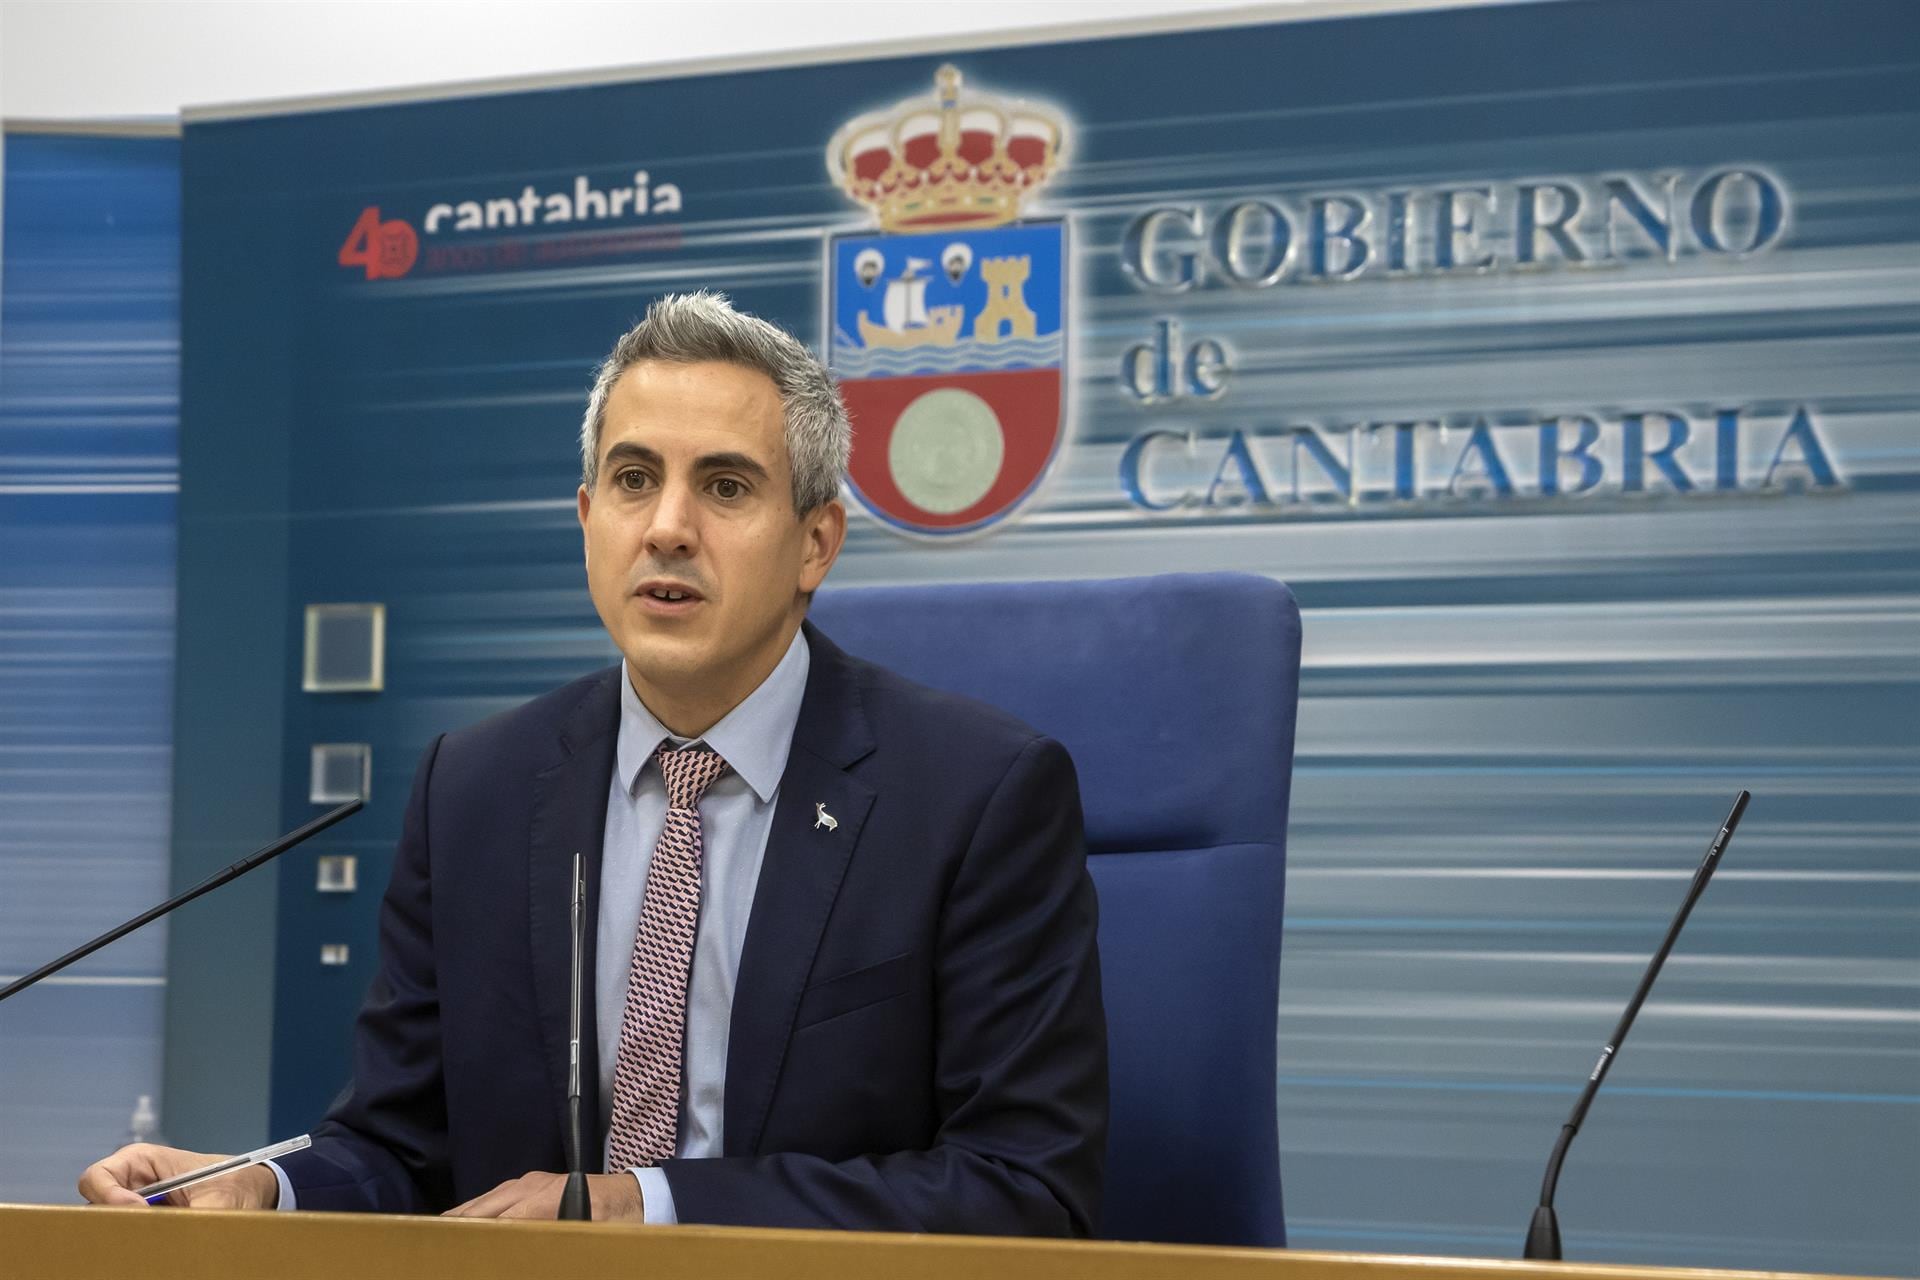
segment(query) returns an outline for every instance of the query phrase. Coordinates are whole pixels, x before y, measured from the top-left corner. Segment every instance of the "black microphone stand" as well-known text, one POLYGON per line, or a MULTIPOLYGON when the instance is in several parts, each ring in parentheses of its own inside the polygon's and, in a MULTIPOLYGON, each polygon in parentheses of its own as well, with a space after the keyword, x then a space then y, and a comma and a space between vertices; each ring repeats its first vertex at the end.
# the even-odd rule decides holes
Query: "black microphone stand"
POLYGON ((208 877, 192 887, 0 989, 0 1001, 7 999, 148 923, 262 865, 361 809, 364 802, 356 798, 343 804, 208 877))
POLYGON ((1714 838, 1662 943, 1650 963, 1557 1139, 1543 1181, 1539 1204, 1532 1217, 1526 1237, 1524 1259, 1561 1261, 1561 1239, 1553 1201, 1563 1159, 1615 1057, 1684 925, 1707 884, 1750 799, 1750 792, 1741 790, 1728 817, 1714 838))
POLYGON ((557 1216, 562 1221, 586 1221, 591 1219, 591 1202, 584 1165, 584 1128, 581 1092, 581 1049, 584 993, 584 911, 585 885, 581 856, 577 851, 573 858, 571 1019, 568 1089, 568 1174, 557 1216))

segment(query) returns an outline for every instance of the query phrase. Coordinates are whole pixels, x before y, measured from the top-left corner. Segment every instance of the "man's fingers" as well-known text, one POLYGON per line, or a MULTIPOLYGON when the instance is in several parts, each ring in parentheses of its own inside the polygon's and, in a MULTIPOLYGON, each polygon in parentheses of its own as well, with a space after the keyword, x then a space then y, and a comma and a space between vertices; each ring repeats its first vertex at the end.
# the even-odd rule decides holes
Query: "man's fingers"
POLYGON ((113 1192, 125 1189, 122 1185, 114 1157, 109 1158, 86 1167, 77 1183, 77 1190, 84 1200, 90 1203, 109 1203, 113 1192))
POLYGON ((521 1199, 521 1179, 514 1179, 500 1184, 490 1191, 448 1211, 442 1216, 469 1217, 497 1217, 506 1208, 521 1199))
POLYGON ((510 1183, 504 1183, 490 1191, 445 1211, 442 1216, 459 1217, 493 1217, 492 1207, 503 1202, 503 1193, 510 1183))
POLYGON ((561 1184, 557 1182, 541 1182, 501 1212, 502 1219, 539 1219, 550 1222, 561 1216, 561 1184))
MULTIPOLYGON (((215 1163, 225 1157, 148 1144, 131 1144, 89 1167, 83 1173, 78 1184, 79 1193, 88 1203, 108 1205, 146 1205, 146 1201, 135 1193, 134 1189, 215 1163)), ((190 1191, 169 1196, 168 1203, 180 1203, 184 1199, 197 1201, 190 1191)))
POLYGON ((157 1172, 157 1168, 171 1152, 167 1149, 144 1144, 134 1144, 122 1148, 110 1156, 88 1167, 83 1173, 78 1184, 79 1194, 90 1203, 145 1203, 140 1197, 132 1195, 131 1188, 146 1185, 164 1175, 157 1172))
POLYGON ((77 1189, 82 1199, 89 1203, 114 1203, 118 1198, 115 1193, 126 1191, 100 1162, 88 1167, 78 1181, 77 1189))
POLYGON ((557 1213, 559 1176, 548 1173, 530 1173, 520 1178, 505 1182, 485 1194, 447 1211, 443 1216, 486 1218, 552 1218, 557 1213))
POLYGON ((527 1188, 527 1194, 500 1214, 504 1219, 531 1219, 552 1220, 557 1217, 562 1183, 549 1174, 536 1181, 532 1176, 524 1180, 533 1184, 527 1188))

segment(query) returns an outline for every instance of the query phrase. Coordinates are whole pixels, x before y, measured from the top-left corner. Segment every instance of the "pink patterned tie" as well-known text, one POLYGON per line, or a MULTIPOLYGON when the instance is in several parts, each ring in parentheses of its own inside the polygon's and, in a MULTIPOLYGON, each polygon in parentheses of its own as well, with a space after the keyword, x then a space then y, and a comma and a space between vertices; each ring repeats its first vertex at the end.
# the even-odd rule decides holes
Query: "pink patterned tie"
POLYGON ((698 799, 729 767, 718 754, 704 747, 675 750, 663 743, 655 757, 665 780, 670 806, 646 876, 615 1068, 613 1111, 609 1133, 609 1168, 613 1170, 653 1166, 675 1155, 688 984, 700 903, 702 844, 698 799))

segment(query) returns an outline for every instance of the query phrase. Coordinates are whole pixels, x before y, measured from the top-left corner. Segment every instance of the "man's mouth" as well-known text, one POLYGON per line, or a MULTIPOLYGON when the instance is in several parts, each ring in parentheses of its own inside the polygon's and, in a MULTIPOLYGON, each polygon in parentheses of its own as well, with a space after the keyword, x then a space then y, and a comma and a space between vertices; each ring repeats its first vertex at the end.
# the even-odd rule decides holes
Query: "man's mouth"
POLYGON ((640 584, 635 594, 649 613, 666 616, 687 612, 703 602, 703 597, 687 584, 670 581, 651 581, 640 584))

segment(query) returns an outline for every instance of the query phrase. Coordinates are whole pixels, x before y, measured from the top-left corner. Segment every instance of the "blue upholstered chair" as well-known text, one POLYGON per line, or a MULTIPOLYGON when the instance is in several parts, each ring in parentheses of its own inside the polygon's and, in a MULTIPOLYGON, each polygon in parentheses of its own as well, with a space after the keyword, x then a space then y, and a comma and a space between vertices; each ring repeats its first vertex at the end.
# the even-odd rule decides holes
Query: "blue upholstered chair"
POLYGON ((1112 1115, 1102 1236, 1114 1239, 1276 1246, 1284 1244, 1276 1113, 1276 1029, 1286 831, 1298 687, 1301 620, 1288 588, 1264 578, 1224 574, 1088 581, 823 590, 810 616, 840 646, 919 681, 1001 706, 1067 746, 1080 772, 1092 872, 1101 904, 1100 940, 1112 1067, 1112 1115))

